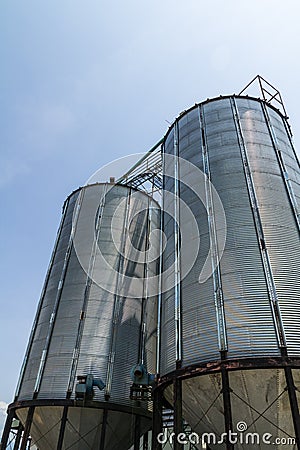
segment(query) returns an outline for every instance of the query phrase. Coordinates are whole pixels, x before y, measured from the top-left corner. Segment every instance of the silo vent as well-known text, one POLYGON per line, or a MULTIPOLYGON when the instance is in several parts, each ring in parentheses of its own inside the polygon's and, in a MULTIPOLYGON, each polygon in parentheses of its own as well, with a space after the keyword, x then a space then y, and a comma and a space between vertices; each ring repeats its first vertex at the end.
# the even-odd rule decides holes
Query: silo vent
POLYGON ((103 390, 105 386, 105 384, 100 378, 98 379, 94 378, 93 375, 89 374, 86 376, 78 376, 77 378, 78 382, 76 385, 75 392, 75 396, 77 400, 92 400, 94 395, 94 391, 93 388, 98 386, 99 390, 103 390))

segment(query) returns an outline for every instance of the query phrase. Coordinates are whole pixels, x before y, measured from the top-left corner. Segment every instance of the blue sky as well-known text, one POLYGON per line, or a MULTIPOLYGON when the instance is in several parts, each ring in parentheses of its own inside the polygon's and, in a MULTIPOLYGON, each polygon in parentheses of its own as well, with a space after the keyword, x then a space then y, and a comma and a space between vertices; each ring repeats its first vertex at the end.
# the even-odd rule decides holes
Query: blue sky
POLYGON ((114 159, 133 153, 146 151, 160 139, 179 112, 208 97, 239 92, 258 72, 280 89, 290 116, 296 144, 300 141, 300 126, 298 117, 300 68, 299 55, 299 7, 297 1, 258 0, 246 1, 237 0, 183 1, 169 0, 146 2, 134 0, 105 2, 100 0, 76 0, 28 1, 2 0, 0 7, 0 111, 1 269, 0 362, 0 402, 11 403, 36 308, 50 257, 64 199, 73 190, 84 183, 95 170, 114 159))

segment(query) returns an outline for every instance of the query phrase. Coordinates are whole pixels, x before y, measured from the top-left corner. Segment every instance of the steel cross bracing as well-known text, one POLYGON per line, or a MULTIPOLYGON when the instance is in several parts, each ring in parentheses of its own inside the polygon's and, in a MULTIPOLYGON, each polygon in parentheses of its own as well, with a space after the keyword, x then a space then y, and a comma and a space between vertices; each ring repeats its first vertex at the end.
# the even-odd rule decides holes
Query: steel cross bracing
POLYGON ((162 187, 162 148, 163 138, 151 149, 132 167, 122 176, 117 180, 117 183, 122 184, 143 190, 149 194, 152 194, 156 192, 161 193, 162 187))

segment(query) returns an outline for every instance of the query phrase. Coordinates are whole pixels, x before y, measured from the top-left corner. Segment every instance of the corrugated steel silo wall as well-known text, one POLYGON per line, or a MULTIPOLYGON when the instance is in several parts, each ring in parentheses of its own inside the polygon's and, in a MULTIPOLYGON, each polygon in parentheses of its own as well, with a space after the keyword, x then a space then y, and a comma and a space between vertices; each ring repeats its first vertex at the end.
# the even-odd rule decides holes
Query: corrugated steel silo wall
POLYGON ((138 362, 141 350, 141 321, 146 321, 145 362, 149 371, 154 372, 156 359, 156 297, 152 296, 145 300, 144 308, 145 312, 142 320, 142 304, 145 286, 143 276, 146 264, 149 273, 157 274, 157 260, 148 264, 147 261, 131 262, 131 253, 136 250, 145 251, 148 237, 146 224, 150 205, 154 206, 149 230, 159 227, 160 215, 156 205, 147 195, 120 185, 97 184, 85 187, 73 193, 66 202, 57 242, 50 265, 32 337, 20 382, 18 400, 30 400, 35 395, 37 399, 63 399, 69 394, 74 398, 74 387, 77 376, 92 374, 97 378, 101 378, 107 385, 104 391, 95 390, 94 400, 104 400, 104 393, 109 394, 111 402, 130 405, 129 394, 131 381, 130 372, 131 367, 138 362), (101 253, 110 266, 100 267, 97 252, 101 253), (91 241, 90 229, 97 226, 96 243, 91 241), (132 287, 129 277, 141 278, 140 282, 132 287), (89 262, 89 276, 82 266, 81 261, 89 262), (120 267, 120 255, 123 251, 124 256, 120 267), (80 242, 78 250, 75 235, 80 242), (77 251, 82 252, 79 259, 77 251), (111 285, 110 293, 106 288, 111 285), (111 232, 114 228, 114 240, 111 232), (124 274, 128 277, 126 282, 124 274))
MULTIPOLYGON (((208 161, 209 177, 221 200, 225 211, 227 226, 227 238, 220 266, 221 285, 224 299, 224 310, 228 348, 227 358, 280 355, 278 341, 272 312, 269 286, 270 282, 266 275, 266 262, 262 257, 266 247, 282 320, 289 355, 300 356, 300 334, 297 320, 300 316, 299 293, 299 230, 296 218, 296 201, 300 202, 300 170, 291 142, 288 127, 282 115, 269 105, 257 99, 241 97, 229 97, 211 100, 196 106, 180 116, 170 129, 165 139, 164 150, 166 155, 176 155, 189 161, 202 171, 207 171, 203 161, 208 161), (255 216, 251 202, 251 183, 256 199, 265 242, 259 240, 255 216), (250 182, 247 176, 247 166, 250 170, 250 182)), ((187 276, 181 280, 181 314, 182 366, 219 359, 218 331, 214 293, 213 276, 200 285, 198 279, 210 246, 208 223, 205 206, 195 195, 189 186, 190 180, 179 175, 179 196, 191 209, 199 227, 200 250, 195 263, 187 276)), ((162 338, 161 373, 165 374, 175 369, 176 330, 175 325, 174 288, 163 294, 161 329, 162 338)), ((163 257, 163 271, 169 266, 169 260, 174 254, 174 227, 170 214, 164 214, 164 230, 169 241, 163 257)), ((164 189, 174 193, 175 187, 174 177, 164 176, 164 189)), ((167 158, 168 172, 175 176, 175 170, 167 158)), ((165 191, 164 202, 173 202, 165 191)), ((179 211, 181 225, 186 218, 179 211)))

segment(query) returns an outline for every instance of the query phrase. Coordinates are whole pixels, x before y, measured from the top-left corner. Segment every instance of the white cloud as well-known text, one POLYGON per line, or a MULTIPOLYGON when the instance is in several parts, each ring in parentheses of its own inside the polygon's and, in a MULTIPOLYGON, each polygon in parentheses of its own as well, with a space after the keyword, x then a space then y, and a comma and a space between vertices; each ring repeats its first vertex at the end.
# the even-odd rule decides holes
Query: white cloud
POLYGON ((6 416, 6 412, 7 410, 8 404, 3 401, 0 401, 0 414, 6 416))
POLYGON ((2 401, 0 401, 0 437, 2 434, 2 430, 3 430, 6 418, 6 413, 8 405, 6 402, 2 401))

